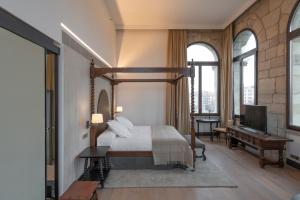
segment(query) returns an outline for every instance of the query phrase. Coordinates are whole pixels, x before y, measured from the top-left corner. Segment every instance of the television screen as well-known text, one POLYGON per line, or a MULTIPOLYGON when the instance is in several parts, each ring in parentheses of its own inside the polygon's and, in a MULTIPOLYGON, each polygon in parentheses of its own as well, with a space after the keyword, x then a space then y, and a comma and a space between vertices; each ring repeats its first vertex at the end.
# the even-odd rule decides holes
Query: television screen
POLYGON ((252 105, 245 105, 245 111, 244 115, 241 115, 241 125, 257 130, 264 131, 262 132, 267 132, 267 108, 266 106, 252 105))

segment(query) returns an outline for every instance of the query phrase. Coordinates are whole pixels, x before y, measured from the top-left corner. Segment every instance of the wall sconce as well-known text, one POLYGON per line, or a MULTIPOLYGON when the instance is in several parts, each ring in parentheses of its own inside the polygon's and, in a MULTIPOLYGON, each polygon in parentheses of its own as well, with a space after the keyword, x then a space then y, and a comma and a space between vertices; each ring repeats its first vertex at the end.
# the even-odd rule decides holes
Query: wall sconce
POLYGON ((121 106, 117 106, 116 109, 115 113, 119 113, 123 112, 123 107, 121 106))
POLYGON ((86 124, 86 128, 88 128, 94 125, 95 125, 103 123, 103 115, 100 113, 96 113, 98 114, 92 114, 92 117, 91 122, 87 121, 86 124))

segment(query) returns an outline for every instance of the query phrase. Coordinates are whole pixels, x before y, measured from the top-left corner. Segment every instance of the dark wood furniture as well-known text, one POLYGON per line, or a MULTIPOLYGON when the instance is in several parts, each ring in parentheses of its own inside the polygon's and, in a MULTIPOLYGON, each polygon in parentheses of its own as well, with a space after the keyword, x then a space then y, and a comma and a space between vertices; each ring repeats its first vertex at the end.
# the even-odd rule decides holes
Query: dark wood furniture
POLYGON ((59 199, 60 200, 98 200, 97 193, 96 191, 98 183, 94 181, 75 181, 68 189, 59 199))
POLYGON ((242 143, 244 145, 249 146, 258 150, 259 152, 259 164, 262 169, 265 165, 277 165, 282 168, 283 166, 284 168, 283 151, 285 150, 287 142, 291 141, 290 139, 282 137, 270 135, 263 132, 252 129, 251 129, 244 127, 232 126, 228 126, 227 129, 229 140, 229 148, 231 148, 238 145, 238 143, 242 143), (273 161, 269 160, 265 157, 264 152, 266 150, 274 150, 278 151, 278 161, 273 161))
POLYGON ((216 127, 218 127, 220 122, 220 119, 218 118, 201 118, 196 120, 197 124, 197 135, 201 134, 200 133, 199 129, 200 123, 209 123, 210 125, 210 141, 213 141, 213 132, 212 125, 215 124, 216 124, 216 127))
POLYGON ((88 147, 81 152, 77 157, 85 159, 84 167, 84 171, 82 175, 79 179, 79 180, 84 181, 98 181, 100 182, 102 187, 104 186, 104 182, 110 170, 110 164, 109 160, 108 153, 107 153, 110 147, 106 146, 97 147, 88 147))
MULTIPOLYGON (((112 92, 110 110, 110 117, 113 118, 114 110, 114 87, 119 84, 125 82, 165 82, 171 84, 173 87, 175 95, 174 96, 174 104, 177 105, 177 87, 178 81, 184 77, 189 77, 191 81, 191 111, 190 115, 191 119, 191 147, 193 152, 194 162, 196 157, 195 150, 195 137, 194 120, 195 108, 194 89, 194 85, 195 69, 193 61, 190 67, 181 68, 173 67, 139 67, 113 68, 102 66, 100 68, 96 68, 92 60, 90 67, 90 81, 91 117, 95 110, 95 78, 101 77, 111 82, 112 92), (149 79, 145 78, 141 79, 118 79, 114 78, 114 73, 168 73, 172 75, 172 78, 162 79, 149 79)), ((107 127, 105 119, 104 123, 96 127, 92 127, 90 130, 90 143, 91 147, 97 147, 97 138, 107 127)), ((132 152, 109 152, 109 156, 123 156, 127 157, 134 156, 132 157, 141 156, 152 156, 152 152, 148 151, 145 152, 136 151, 132 152)), ((178 112, 175 105, 174 119, 175 123, 175 128, 177 128, 178 122, 178 112)), ((108 104, 106 108, 109 108, 108 104)), ((98 106, 99 108, 99 101, 98 106)))

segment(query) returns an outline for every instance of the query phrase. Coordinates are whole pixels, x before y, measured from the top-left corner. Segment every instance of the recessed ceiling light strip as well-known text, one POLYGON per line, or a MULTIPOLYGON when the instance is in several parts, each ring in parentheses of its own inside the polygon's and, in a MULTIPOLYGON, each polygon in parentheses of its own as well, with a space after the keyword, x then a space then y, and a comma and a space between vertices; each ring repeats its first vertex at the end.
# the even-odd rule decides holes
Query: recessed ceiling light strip
POLYGON ((103 58, 95 51, 81 39, 72 31, 64 24, 62 23, 60 24, 63 29, 75 39, 82 45, 87 49, 102 62, 108 66, 112 68, 112 66, 103 58))

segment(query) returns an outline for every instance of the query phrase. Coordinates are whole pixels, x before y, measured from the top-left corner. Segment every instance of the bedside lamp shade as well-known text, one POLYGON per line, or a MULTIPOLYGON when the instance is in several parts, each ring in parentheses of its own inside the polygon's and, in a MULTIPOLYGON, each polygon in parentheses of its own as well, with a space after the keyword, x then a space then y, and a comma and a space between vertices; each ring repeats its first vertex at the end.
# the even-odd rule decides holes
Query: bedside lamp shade
POLYGON ((117 106, 116 111, 116 113, 120 113, 123 112, 123 107, 121 106, 117 106))
POLYGON ((103 115, 101 114, 92 114, 92 119, 91 123, 94 124, 104 123, 103 122, 103 115))

